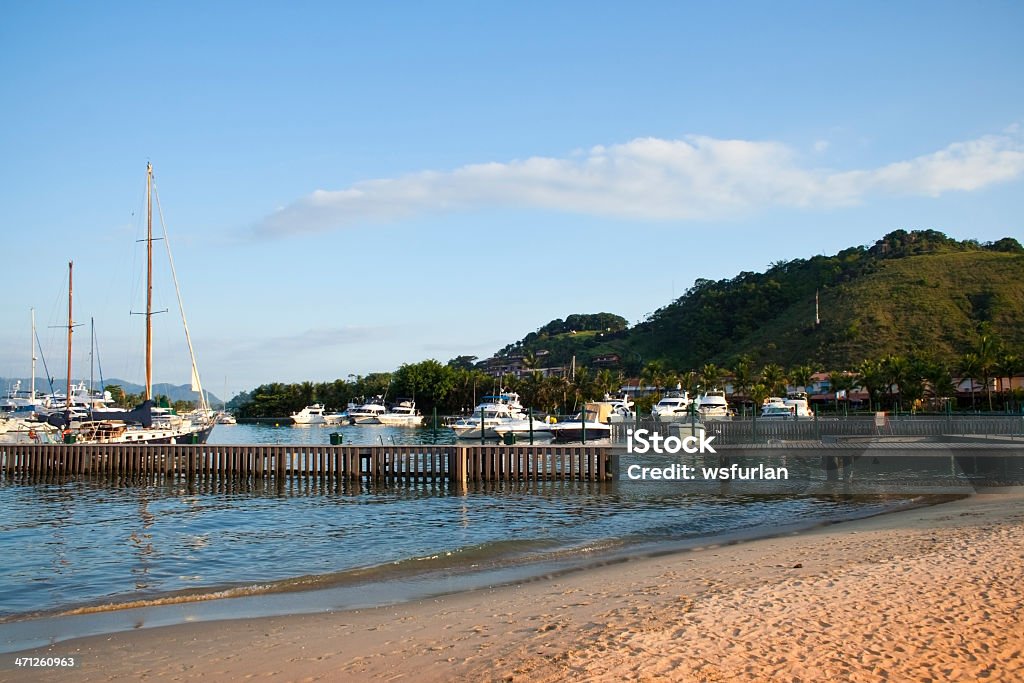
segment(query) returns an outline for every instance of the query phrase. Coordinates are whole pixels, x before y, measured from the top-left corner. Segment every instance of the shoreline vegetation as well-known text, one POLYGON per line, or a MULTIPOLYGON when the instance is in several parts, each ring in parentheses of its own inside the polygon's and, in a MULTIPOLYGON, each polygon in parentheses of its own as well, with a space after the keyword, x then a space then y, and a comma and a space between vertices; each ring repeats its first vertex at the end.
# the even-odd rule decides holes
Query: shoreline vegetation
POLYGON ((744 272, 729 280, 698 280, 685 294, 631 327, 623 317, 609 313, 575 314, 548 323, 485 360, 462 355, 443 363, 433 359, 404 364, 399 369, 326 382, 268 383, 234 397, 227 406, 238 418, 274 418, 319 402, 338 412, 362 398, 412 396, 423 414, 456 415, 472 410, 483 395, 504 390, 520 393, 524 404, 543 414, 574 414, 582 404, 631 387, 640 413, 647 413, 667 390, 687 390, 691 396, 713 389, 725 389, 736 413, 760 406, 765 397, 808 392, 816 411, 846 414, 851 411, 946 412, 958 411, 1021 412, 1024 393, 1024 247, 1012 237, 989 243, 956 240, 934 230, 895 230, 869 246, 850 247, 835 255, 773 263, 764 273, 744 272))
MULTIPOLYGON (((622 562, 504 587, 476 590, 378 608, 305 615, 183 624, 65 641, 30 653, 36 656, 76 656, 77 668, 34 672, 36 680, 107 681, 134 678, 300 680, 467 680, 541 681, 684 680, 1019 680, 1024 674, 1024 636, 1018 621, 1024 577, 1024 487, 993 488, 957 501, 851 521, 777 537, 622 562)), ((0 669, 0 681, 15 680, 22 672, 0 669)))

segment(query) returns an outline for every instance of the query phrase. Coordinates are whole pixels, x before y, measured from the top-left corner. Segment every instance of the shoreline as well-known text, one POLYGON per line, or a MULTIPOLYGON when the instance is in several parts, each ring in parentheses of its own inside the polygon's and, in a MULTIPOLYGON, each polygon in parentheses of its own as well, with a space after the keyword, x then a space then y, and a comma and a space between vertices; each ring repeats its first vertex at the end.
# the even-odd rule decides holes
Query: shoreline
POLYGON ((78 605, 45 612, 12 615, 0 621, 0 656, 89 637, 186 624, 334 613, 393 606, 468 592, 488 590, 558 578, 613 565, 775 538, 941 504, 969 495, 962 491, 896 497, 892 502, 880 497, 871 507, 838 515, 807 518, 784 524, 761 524, 671 540, 636 540, 543 551, 536 557, 502 558, 470 564, 438 555, 323 575, 306 575, 260 583, 217 586, 124 601, 78 605))
MULTIPOLYGON (((620 561, 540 579, 372 608, 311 614, 190 623, 80 638, 29 651, 36 656, 77 656, 81 664, 73 669, 34 671, 39 680, 109 681, 121 677, 168 676, 175 680, 256 675, 273 680, 308 679, 524 680, 607 679, 761 680, 784 674, 810 680, 832 677, 875 680, 884 672, 908 675, 929 671, 939 679, 1024 676, 1016 615, 1022 604, 1020 584, 1024 576, 1024 487, 986 490, 963 500, 883 514, 762 539, 620 561), (813 641, 803 664, 787 658, 813 641)), ((0 681, 15 680, 11 654, 1 655, 0 681)))

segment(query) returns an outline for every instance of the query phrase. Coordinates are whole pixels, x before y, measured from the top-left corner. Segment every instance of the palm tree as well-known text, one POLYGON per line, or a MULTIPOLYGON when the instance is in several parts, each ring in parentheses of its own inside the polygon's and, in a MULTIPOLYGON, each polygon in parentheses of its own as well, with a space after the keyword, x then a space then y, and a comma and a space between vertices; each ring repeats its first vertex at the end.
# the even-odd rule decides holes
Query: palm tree
POLYGON ((847 402, 843 405, 848 405, 849 398, 847 393, 854 387, 854 378, 847 372, 832 371, 829 376, 829 383, 835 397, 836 412, 838 413, 839 392, 847 392, 844 401, 847 402))
POLYGON ((1004 407, 1008 404, 1009 390, 1012 390, 1013 377, 1021 372, 1024 368, 1024 359, 1016 355, 1004 351, 999 357, 998 362, 993 366, 999 377, 1000 391, 1001 394, 1007 394, 1004 397, 1004 407), (1007 385, 1002 384, 1004 376, 1008 380, 1007 385))
POLYGON ((572 387, 576 404, 581 405, 592 398, 594 394, 595 388, 594 376, 591 370, 584 366, 579 366, 576 371, 575 377, 572 383, 572 387))
POLYGON ((666 378, 668 371, 661 360, 652 360, 645 364, 641 372, 640 378, 642 385, 654 388, 656 393, 660 393, 660 390, 665 386, 666 378))
POLYGON ((613 394, 618 392, 622 384, 622 373, 605 368, 599 371, 594 381, 595 388, 599 395, 613 394))
POLYGON ((803 391, 807 393, 807 387, 811 384, 813 376, 816 371, 811 365, 797 365, 789 369, 789 378, 793 385, 803 391))
POLYGON ((937 399, 947 399, 955 395, 956 389, 952 381, 948 367, 940 361, 934 361, 925 365, 923 369, 923 377, 928 386, 928 392, 931 397, 937 399))
POLYGON ((701 369, 700 374, 704 385, 708 390, 718 388, 724 374, 724 370, 711 363, 704 365, 701 369))
POLYGON ((569 383, 567 379, 563 377, 551 376, 545 378, 541 392, 540 405, 554 413, 559 412, 559 406, 564 406, 569 387, 569 383))
POLYGON ((977 354, 970 352, 961 356, 959 363, 959 367, 962 377, 967 377, 969 381, 971 400, 971 409, 975 411, 974 379, 980 375, 980 360, 977 354))
POLYGON ((857 368, 855 382, 861 387, 865 389, 869 395, 869 401, 874 406, 880 404, 880 395, 885 385, 886 380, 881 361, 866 359, 857 368))
POLYGON ((903 395, 904 387, 908 386, 911 381, 910 377, 911 373, 909 361, 903 356, 890 354, 881 362, 881 368, 884 376, 891 402, 898 412, 903 395), (893 387, 900 393, 900 399, 896 399, 893 387))
POLYGON ((991 381, 1000 353, 1000 343, 991 333, 989 323, 984 323, 980 326, 976 354, 978 358, 978 372, 984 380, 990 412, 993 411, 991 389, 991 381))
POLYGON ((736 361, 733 373, 733 381, 734 395, 740 395, 749 398, 749 392, 753 382, 753 378, 750 367, 750 358, 743 356, 736 361))
MULTIPOLYGON (((770 363, 763 367, 761 373, 761 382, 767 389, 771 395, 780 395, 786 393, 786 374, 782 367, 774 363, 770 363)), ((758 401, 755 405, 755 410, 760 404, 758 401)))
POLYGON ((305 381, 298 385, 298 393, 304 405, 299 407, 300 410, 303 406, 315 404, 316 400, 317 394, 315 385, 309 381, 305 381))
POLYGON ((541 406, 542 392, 544 380, 543 373, 537 370, 533 370, 525 377, 521 383, 520 389, 525 405, 531 408, 537 408, 541 406))
POLYGON ((756 420, 759 408, 767 397, 773 393, 768 386, 762 382, 751 384, 749 395, 754 404, 754 408, 752 412, 752 436, 756 438, 756 420))

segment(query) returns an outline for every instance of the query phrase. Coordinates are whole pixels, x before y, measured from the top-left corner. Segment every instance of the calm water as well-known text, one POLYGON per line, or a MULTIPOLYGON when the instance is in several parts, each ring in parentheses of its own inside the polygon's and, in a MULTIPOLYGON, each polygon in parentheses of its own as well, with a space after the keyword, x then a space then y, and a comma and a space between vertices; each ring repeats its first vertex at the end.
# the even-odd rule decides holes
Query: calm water
MULTIPOLYGON (((461 493, 440 483, 384 487, 365 482, 322 489, 305 481, 284 486, 222 484, 204 488, 179 483, 155 486, 78 481, 29 484, 0 481, 0 553, 5 568, 0 575, 0 651, 25 646, 24 619, 73 612, 107 612, 129 603, 187 603, 212 596, 284 596, 289 599, 276 608, 265 601, 255 612, 302 611, 295 591, 308 588, 349 590, 333 596, 330 608, 368 603, 376 590, 384 603, 418 581, 435 582, 424 591, 473 585, 473 576, 505 577, 549 570, 552 562, 579 563, 610 555, 679 546, 737 533, 762 534, 788 527, 870 514, 910 501, 911 495, 854 497, 830 495, 757 495, 730 492, 727 486, 691 487, 681 483, 619 480, 611 483, 563 482, 480 486, 461 493)), ((452 432, 375 427, 308 428, 239 425, 216 427, 211 443, 328 443, 331 431, 343 432, 346 443, 452 442, 452 432)), ((59 625, 39 638, 61 638, 59 625)), ((322 600, 307 608, 324 609, 322 600)))
POLYGON ((216 425, 209 439, 209 443, 220 444, 275 444, 282 443, 305 444, 330 444, 330 433, 342 434, 344 444, 363 445, 452 444, 456 442, 454 431, 440 426, 436 431, 429 428, 402 428, 379 425, 312 426, 296 426, 283 423, 279 426, 261 424, 216 425))

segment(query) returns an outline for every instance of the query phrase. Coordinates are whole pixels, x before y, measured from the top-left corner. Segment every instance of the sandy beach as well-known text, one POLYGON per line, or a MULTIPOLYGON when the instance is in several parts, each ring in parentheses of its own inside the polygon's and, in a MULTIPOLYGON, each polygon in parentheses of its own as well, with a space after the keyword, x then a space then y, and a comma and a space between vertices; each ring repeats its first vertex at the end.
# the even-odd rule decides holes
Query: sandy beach
POLYGON ((312 681, 326 680, 673 681, 872 681, 1024 681, 1024 629, 1019 620, 1024 601, 1024 489, 994 489, 960 501, 829 526, 787 536, 611 564, 518 585, 468 592, 388 607, 321 614, 179 625, 67 641, 30 653, 39 656, 75 656, 81 664, 72 670, 14 670, 13 655, 1 655, 0 680, 81 681, 146 680, 239 680, 312 681))

